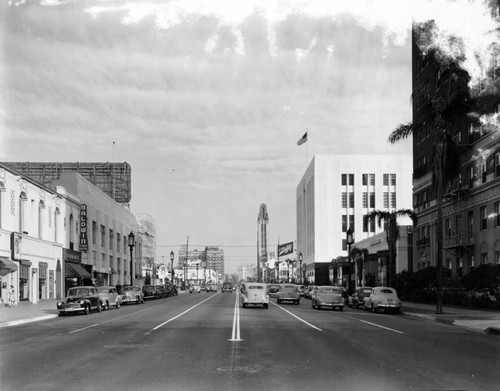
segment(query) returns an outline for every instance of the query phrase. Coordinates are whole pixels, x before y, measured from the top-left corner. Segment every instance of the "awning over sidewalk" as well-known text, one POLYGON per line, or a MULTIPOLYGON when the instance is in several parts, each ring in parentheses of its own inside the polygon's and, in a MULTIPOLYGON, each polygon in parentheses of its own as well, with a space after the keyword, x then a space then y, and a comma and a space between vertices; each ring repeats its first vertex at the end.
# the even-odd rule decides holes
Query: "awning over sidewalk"
POLYGON ((10 259, 9 258, 0 256, 0 276, 4 276, 11 272, 18 270, 18 267, 16 263, 15 263, 10 259))
POLYGON ((82 266, 79 264, 67 262, 65 264, 65 277, 75 278, 91 278, 91 274, 82 266))

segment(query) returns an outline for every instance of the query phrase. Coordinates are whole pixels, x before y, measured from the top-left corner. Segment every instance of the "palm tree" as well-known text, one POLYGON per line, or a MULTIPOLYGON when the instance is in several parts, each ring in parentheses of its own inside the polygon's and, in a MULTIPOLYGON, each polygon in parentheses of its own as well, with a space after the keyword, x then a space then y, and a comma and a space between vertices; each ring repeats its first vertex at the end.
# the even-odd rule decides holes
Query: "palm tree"
POLYGON ((363 285, 363 279, 359 277, 362 276, 363 266, 364 268, 364 260, 367 254, 368 254, 368 250, 364 248, 362 249, 356 248, 358 247, 353 247, 351 250, 351 258, 355 260, 355 264, 356 266, 355 271, 356 277, 355 275, 356 287, 359 284, 363 285))
POLYGON ((368 224, 369 221, 373 219, 377 219, 379 227, 382 227, 382 222, 385 222, 385 228, 389 254, 387 269, 387 285, 391 287, 393 275, 393 265, 395 265, 396 251, 396 243, 400 236, 400 228, 397 221, 398 217, 402 217, 407 216, 411 218, 414 224, 415 224, 417 218, 413 210, 407 209, 399 209, 401 210, 391 211, 375 210, 364 216, 364 224, 368 224))

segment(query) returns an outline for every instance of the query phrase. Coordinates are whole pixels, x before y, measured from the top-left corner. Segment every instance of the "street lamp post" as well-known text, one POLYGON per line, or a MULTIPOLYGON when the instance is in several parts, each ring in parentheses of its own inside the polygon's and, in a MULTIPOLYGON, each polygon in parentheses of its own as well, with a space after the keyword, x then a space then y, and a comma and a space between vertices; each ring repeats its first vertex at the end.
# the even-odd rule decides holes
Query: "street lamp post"
POLYGON ((302 276, 303 276, 302 266, 303 258, 303 254, 301 253, 299 253, 300 272, 300 284, 303 284, 303 280, 302 276))
POLYGON ((286 260, 287 266, 287 282, 290 283, 290 271, 289 269, 291 261, 292 260, 288 259, 286 260))
POLYGON ((174 257, 174 253, 172 250, 170 253, 171 269, 171 282, 173 285, 174 281, 174 272, 173 265, 174 257))
POLYGON ((128 236, 128 244, 130 251, 130 283, 133 287, 133 249, 135 245, 135 236, 132 231, 131 231, 129 235, 128 236))
POLYGON ((304 284, 306 280, 306 270, 307 266, 305 262, 304 263, 303 278, 304 284))
POLYGON ((348 292, 350 295, 351 291, 351 247, 354 242, 353 235, 353 231, 349 228, 346 233, 346 243, 348 247, 348 292))

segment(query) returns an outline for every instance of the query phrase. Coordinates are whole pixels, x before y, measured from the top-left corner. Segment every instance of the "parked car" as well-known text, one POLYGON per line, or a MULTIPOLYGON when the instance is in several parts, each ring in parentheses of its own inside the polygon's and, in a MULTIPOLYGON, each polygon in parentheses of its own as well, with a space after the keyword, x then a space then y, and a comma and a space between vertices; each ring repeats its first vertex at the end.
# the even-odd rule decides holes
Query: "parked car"
POLYGON ((122 295, 118 294, 116 287, 112 286, 103 286, 98 288, 98 293, 102 304, 104 309, 110 309, 110 307, 120 308, 122 301, 122 295))
POLYGON ((144 302, 144 295, 140 287, 129 285, 128 286, 124 286, 122 289, 122 304, 127 303, 134 303, 139 304, 144 302))
POLYGON ((153 300, 159 298, 159 294, 158 293, 155 285, 145 285, 142 287, 142 291, 144 296, 144 300, 153 300))
POLYGON ((281 287, 280 285, 276 284, 271 284, 267 286, 267 293, 269 297, 273 298, 277 297, 277 293, 280 291, 281 287))
POLYGON ((167 292, 164 286, 162 285, 155 285, 157 293, 157 298, 163 298, 167 297, 167 292))
POLYGON ((58 315, 62 316, 69 313, 82 313, 87 315, 94 310, 101 313, 102 308, 102 304, 97 287, 89 286, 79 286, 77 287, 73 287, 68 290, 66 297, 64 301, 58 301, 57 304, 58 315))
POLYGON ((223 282, 222 288, 222 292, 231 292, 233 291, 233 287, 232 283, 226 282, 224 284, 223 282))
POLYGON ((304 293, 304 297, 308 299, 311 299, 311 294, 314 289, 317 286, 313 285, 309 285, 307 288, 307 289, 304 293))
POLYGON ((364 306, 364 298, 369 296, 372 290, 372 287, 358 287, 352 296, 351 305, 354 308, 359 308, 360 306, 364 306))
POLYGON ((268 308, 269 298, 266 287, 267 284, 263 283, 256 283, 250 282, 248 283, 243 283, 240 289, 240 301, 243 308, 245 308, 249 305, 262 305, 266 309, 268 308))
POLYGON ((299 293, 302 297, 304 296, 307 289, 308 288, 304 285, 300 285, 298 288, 299 293))
POLYGON ((168 284, 164 286, 167 294, 167 296, 173 296, 178 294, 176 286, 173 284, 168 284))
POLYGON ((320 309, 323 307, 331 307, 333 310, 338 309, 342 311, 344 307, 344 299, 342 295, 342 287, 330 286, 320 286, 315 288, 312 292, 311 297, 312 308, 320 309))
POLYGON ((293 303, 298 305, 300 302, 300 294, 297 285, 289 284, 282 284, 279 291, 278 290, 276 298, 278 304, 279 304, 286 301, 294 302, 293 303))
POLYGON ((401 301, 398 296, 396 290, 390 287, 374 287, 371 292, 369 296, 364 298, 364 310, 370 310, 375 313, 377 310, 382 309, 386 312, 390 312, 391 311, 397 313, 401 312, 402 305, 401 301))
POLYGON ((194 284, 189 286, 189 293, 200 293, 201 291, 201 289, 200 285, 196 284, 194 284))

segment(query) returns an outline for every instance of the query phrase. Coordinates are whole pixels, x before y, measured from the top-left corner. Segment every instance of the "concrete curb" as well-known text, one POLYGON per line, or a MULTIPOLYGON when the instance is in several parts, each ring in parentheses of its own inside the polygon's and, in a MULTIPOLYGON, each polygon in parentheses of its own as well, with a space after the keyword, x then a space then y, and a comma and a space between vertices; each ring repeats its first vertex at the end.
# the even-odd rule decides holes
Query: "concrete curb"
POLYGON ((24 319, 12 321, 4 322, 5 323, 0 323, 0 328, 14 326, 22 324, 30 323, 40 321, 46 320, 59 317, 57 316, 59 315, 52 314, 54 315, 47 315, 24 319))

